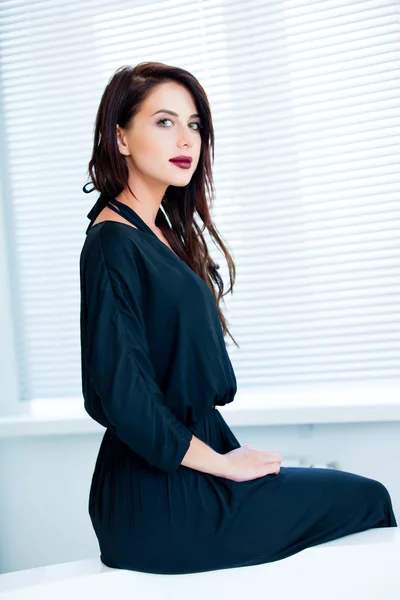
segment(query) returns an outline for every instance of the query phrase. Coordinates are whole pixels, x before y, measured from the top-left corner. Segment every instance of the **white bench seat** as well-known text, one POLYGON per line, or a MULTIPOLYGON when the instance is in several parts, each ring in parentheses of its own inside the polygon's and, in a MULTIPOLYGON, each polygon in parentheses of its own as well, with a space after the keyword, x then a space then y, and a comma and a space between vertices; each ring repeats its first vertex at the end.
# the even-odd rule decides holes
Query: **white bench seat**
POLYGON ((224 597, 234 600, 280 599, 339 600, 400 600, 400 532, 399 528, 378 528, 340 538, 336 540, 306 549, 285 559, 260 565, 181 575, 160 575, 108 568, 97 558, 42 567, 0 575, 0 600, 78 600, 82 599, 105 600, 112 598, 119 600, 146 599, 169 600, 219 600, 224 597))

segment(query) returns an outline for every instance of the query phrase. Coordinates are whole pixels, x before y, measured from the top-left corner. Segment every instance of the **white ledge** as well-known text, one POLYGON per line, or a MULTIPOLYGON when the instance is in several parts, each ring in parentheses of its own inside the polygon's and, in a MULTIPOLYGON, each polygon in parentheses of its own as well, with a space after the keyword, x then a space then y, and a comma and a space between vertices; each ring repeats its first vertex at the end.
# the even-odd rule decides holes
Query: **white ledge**
POLYGON ((108 600, 111 596, 123 600, 135 598, 157 598, 179 600, 227 597, 231 600, 277 598, 286 600, 296 598, 311 600, 332 600, 375 599, 396 600, 400 597, 400 583, 398 575, 400 548, 400 531, 396 528, 375 528, 307 548, 285 559, 253 566, 246 566, 180 575, 160 575, 122 569, 113 569, 104 565, 98 557, 74 562, 44 566, 0 575, 0 597, 5 600, 64 600, 72 598, 94 598, 98 600, 108 600))
MULTIPOLYGON (((217 407, 230 427, 344 423, 377 422, 387 422, 400 421, 400 382, 394 384, 376 383, 360 384, 313 386, 302 386, 271 388, 248 388, 238 391, 234 400, 231 404, 221 407, 217 407)), ((88 416, 83 407, 83 398, 56 398, 20 403, 20 414, 14 416, 0 417, 0 438, 27 436, 56 435, 98 433, 104 431, 103 427, 88 416)))

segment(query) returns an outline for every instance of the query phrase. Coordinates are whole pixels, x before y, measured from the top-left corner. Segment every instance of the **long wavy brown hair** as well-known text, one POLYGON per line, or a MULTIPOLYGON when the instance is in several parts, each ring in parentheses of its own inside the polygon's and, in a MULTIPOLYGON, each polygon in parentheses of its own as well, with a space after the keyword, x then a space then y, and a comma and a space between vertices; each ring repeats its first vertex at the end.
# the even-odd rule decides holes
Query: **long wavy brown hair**
POLYGON ((101 193, 103 206, 128 188, 136 199, 128 183, 129 170, 126 158, 118 149, 116 125, 126 128, 131 120, 140 110, 143 103, 156 86, 167 81, 175 81, 185 86, 193 96, 202 124, 200 132, 202 142, 199 162, 189 184, 183 187, 168 186, 155 220, 156 226, 160 229, 175 253, 183 260, 207 283, 213 294, 218 311, 224 337, 227 333, 238 348, 239 346, 229 331, 226 319, 219 304, 227 292, 232 292, 236 277, 235 264, 210 216, 210 210, 214 203, 214 188, 210 154, 214 163, 214 132, 210 107, 206 93, 197 79, 187 70, 157 62, 144 62, 134 66, 123 66, 118 68, 107 84, 100 102, 95 123, 93 151, 88 167, 88 174, 94 187, 90 190, 85 189, 88 183, 82 188, 85 193, 89 193, 95 189, 101 193), (211 258, 203 233, 205 229, 224 254, 228 265, 230 285, 224 293, 224 283, 218 271, 219 267, 211 258), (202 227, 196 222, 197 216, 202 221, 202 227), (168 216, 170 226, 163 212, 168 216), (217 285, 217 292, 213 284, 217 285))

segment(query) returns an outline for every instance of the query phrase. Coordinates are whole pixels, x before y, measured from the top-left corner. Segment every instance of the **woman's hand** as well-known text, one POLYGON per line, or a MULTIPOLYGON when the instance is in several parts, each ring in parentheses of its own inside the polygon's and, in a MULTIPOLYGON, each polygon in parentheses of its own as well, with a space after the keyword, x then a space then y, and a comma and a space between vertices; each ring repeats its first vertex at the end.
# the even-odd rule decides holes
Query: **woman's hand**
POLYGON ((265 451, 256 449, 249 445, 244 445, 223 455, 226 460, 226 474, 221 476, 234 481, 241 482, 251 480, 262 477, 269 474, 279 474, 282 458, 280 452, 273 450, 265 451))

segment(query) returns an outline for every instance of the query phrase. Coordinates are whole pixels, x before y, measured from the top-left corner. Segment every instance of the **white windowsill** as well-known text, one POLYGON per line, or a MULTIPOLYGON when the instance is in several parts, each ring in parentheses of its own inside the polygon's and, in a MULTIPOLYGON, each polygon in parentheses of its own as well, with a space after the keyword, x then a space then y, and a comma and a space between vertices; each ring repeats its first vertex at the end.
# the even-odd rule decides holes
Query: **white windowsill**
MULTIPOLYGON (((247 426, 316 424, 362 422, 385 422, 400 421, 400 382, 389 384, 385 383, 336 385, 312 386, 297 386, 271 389, 248 388, 238 391, 232 404, 222 407, 217 407, 230 427, 247 426)), ((0 438, 6 438, 22 436, 61 435, 94 433, 103 432, 104 428, 88 416, 83 407, 83 398, 68 398, 62 399, 35 400, 21 404, 21 414, 14 416, 0 417, 0 438)))

